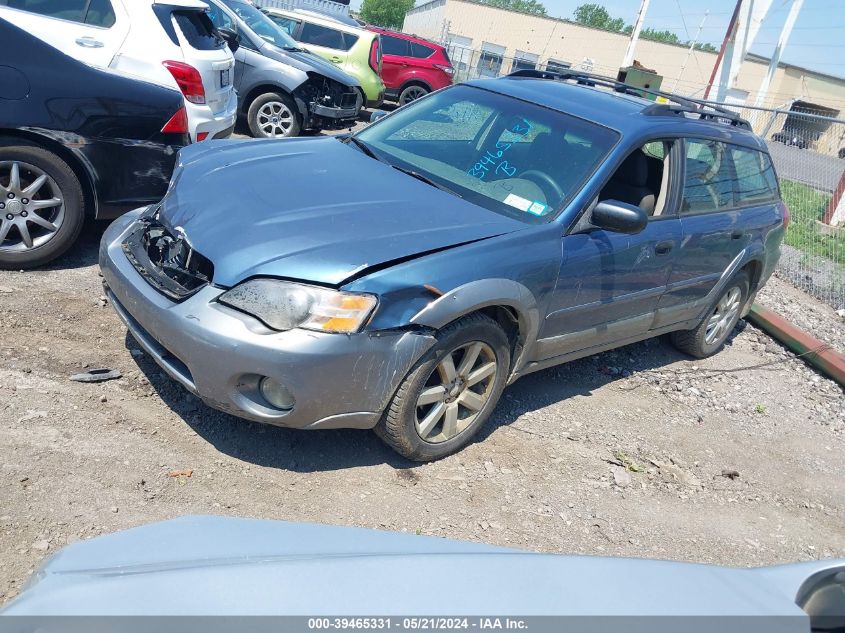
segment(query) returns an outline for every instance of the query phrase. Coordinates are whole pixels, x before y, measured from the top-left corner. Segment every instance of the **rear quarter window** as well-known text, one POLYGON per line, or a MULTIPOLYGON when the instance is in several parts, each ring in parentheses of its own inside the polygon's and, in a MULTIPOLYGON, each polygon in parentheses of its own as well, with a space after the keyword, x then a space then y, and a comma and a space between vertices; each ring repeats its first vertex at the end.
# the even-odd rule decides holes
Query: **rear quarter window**
POLYGON ((221 48, 225 45, 225 41, 218 35, 208 15, 203 11, 173 11, 173 18, 190 46, 197 50, 213 50, 221 48))
POLYGON ((435 50, 434 48, 417 43, 411 41, 410 46, 411 56, 415 58, 424 59, 429 57, 434 54, 435 50))
POLYGON ((779 191, 776 176, 769 156, 762 152, 735 146, 731 146, 731 154, 736 174, 736 193, 738 205, 761 204, 777 201, 779 197, 779 191))

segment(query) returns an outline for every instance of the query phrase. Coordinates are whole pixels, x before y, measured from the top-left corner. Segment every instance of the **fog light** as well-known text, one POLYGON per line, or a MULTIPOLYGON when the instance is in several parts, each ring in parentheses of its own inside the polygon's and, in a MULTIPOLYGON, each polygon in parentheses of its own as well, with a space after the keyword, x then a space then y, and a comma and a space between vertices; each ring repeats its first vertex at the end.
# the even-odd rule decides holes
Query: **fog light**
POLYGON ((264 399, 274 407, 283 410, 289 410, 293 408, 295 402, 291 393, 284 385, 273 379, 268 377, 263 377, 259 383, 259 390, 264 399))

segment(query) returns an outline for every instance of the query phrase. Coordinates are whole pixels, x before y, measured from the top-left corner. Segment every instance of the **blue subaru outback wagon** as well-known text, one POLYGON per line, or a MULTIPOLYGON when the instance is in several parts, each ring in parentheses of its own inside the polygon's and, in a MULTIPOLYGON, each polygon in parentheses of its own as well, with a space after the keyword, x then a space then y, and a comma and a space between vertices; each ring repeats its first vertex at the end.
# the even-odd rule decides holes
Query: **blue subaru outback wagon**
POLYGON ((207 142, 183 149, 168 193, 160 204, 137 210, 114 222, 103 238, 100 259, 108 296, 135 339, 173 378, 215 408, 252 420, 299 429, 372 428, 403 456, 420 461, 443 457, 465 446, 489 417, 506 386, 529 372, 668 332, 679 349, 700 358, 717 352, 775 267, 788 217, 765 144, 736 114, 668 95, 651 102, 623 84, 594 76, 524 72, 503 79, 474 81, 441 90, 396 111, 352 136, 271 141, 207 142))

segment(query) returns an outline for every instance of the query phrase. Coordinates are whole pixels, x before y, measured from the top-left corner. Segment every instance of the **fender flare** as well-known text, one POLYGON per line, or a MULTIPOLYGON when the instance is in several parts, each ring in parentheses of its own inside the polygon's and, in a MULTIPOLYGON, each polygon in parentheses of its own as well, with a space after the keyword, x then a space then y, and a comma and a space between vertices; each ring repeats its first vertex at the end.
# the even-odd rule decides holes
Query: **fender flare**
POLYGON ((513 309, 517 316, 519 332, 517 351, 511 370, 511 376, 527 363, 528 353, 533 347, 538 335, 540 324, 539 310, 533 293, 525 286, 513 280, 494 278, 475 281, 462 285, 442 295, 421 310, 411 318, 410 324, 428 327, 437 330, 466 315, 484 308, 498 306, 505 306, 513 309))

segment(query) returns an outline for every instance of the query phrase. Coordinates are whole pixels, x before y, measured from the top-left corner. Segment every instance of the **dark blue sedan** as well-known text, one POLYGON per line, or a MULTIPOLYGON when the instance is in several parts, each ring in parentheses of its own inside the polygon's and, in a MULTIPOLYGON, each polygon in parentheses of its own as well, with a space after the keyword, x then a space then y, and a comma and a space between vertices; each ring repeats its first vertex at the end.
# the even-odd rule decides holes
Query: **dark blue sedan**
POLYGON ((372 428, 403 456, 420 461, 437 459, 464 447, 488 419, 506 385, 529 372, 668 332, 683 351, 700 358, 718 351, 775 267, 788 216, 764 142, 737 115, 667 94, 652 100, 613 80, 575 74, 522 73, 507 78, 469 82, 430 94, 349 137, 210 143, 185 148, 165 200, 122 217, 103 237, 100 261, 110 299, 136 340, 173 378, 210 405, 243 418, 295 428, 372 428))

